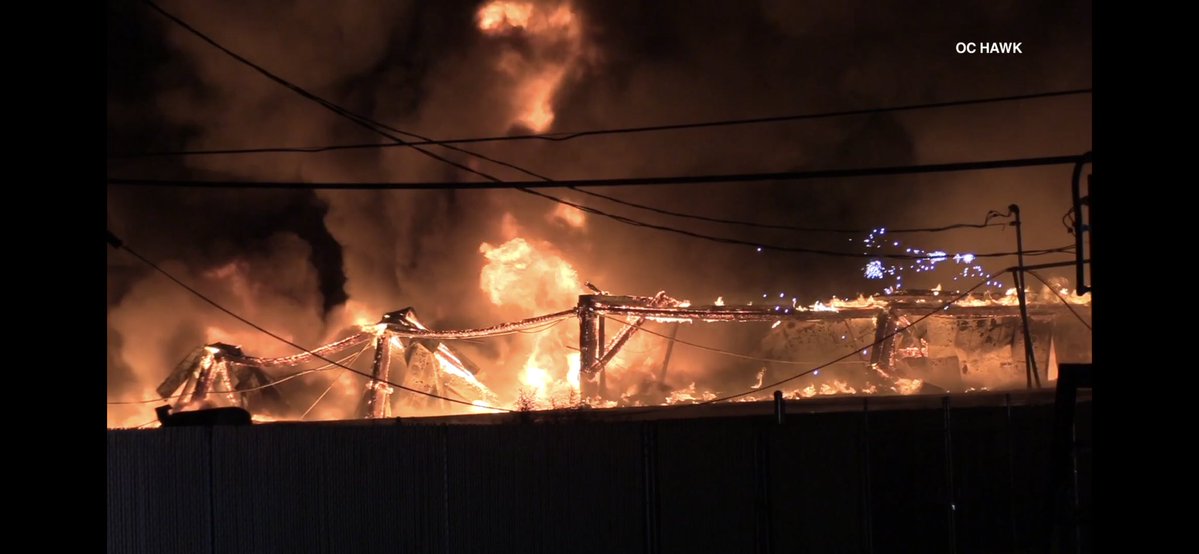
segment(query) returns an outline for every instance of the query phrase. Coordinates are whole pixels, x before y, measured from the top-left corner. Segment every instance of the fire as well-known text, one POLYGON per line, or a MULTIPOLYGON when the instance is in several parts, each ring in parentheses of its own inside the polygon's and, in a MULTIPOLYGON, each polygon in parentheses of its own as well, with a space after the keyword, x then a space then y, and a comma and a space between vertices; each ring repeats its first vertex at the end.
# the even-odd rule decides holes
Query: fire
POLYGON ((482 290, 487 293, 492 303, 498 306, 517 306, 534 313, 560 309, 564 306, 572 304, 583 288, 577 273, 570 263, 554 253, 545 253, 535 250, 533 245, 524 239, 517 237, 497 247, 484 242, 480 247, 480 251, 488 261, 482 270, 480 279, 482 290))
POLYGON ((569 2, 558 3, 506 0, 494 0, 482 6, 476 14, 478 29, 489 37, 518 36, 525 40, 525 48, 507 47, 501 51, 497 60, 497 69, 512 80, 512 123, 520 124, 536 132, 543 132, 551 126, 555 117, 553 102, 556 95, 569 76, 576 71, 584 54, 581 23, 569 2))
POLYGON ((480 29, 487 32, 494 32, 506 29, 527 27, 533 12, 532 3, 498 0, 481 7, 477 15, 478 23, 480 29))
POLYGON ((892 389, 902 395, 910 395, 915 393, 920 389, 923 384, 922 380, 916 379, 898 378, 892 389))
POLYGON ((341 314, 344 321, 359 328, 372 327, 379 319, 378 311, 373 309, 365 304, 356 300, 350 299, 345 303, 341 314))
MULTIPOLYGON (((532 313, 544 313, 572 305, 585 289, 575 269, 548 244, 535 245, 523 238, 517 237, 499 246, 482 243, 480 251, 488 261, 480 272, 480 286, 495 306, 515 306, 532 313)), ((519 374, 521 399, 518 408, 561 407, 578 402, 580 362, 580 353, 568 351, 565 345, 577 343, 577 326, 557 326, 528 334, 529 354, 519 374)))
POLYGON ((716 398, 715 394, 709 391, 697 391, 696 383, 692 382, 687 388, 674 391, 669 394, 666 399, 666 404, 690 403, 707 401, 716 398))
POLYGON ((532 388, 537 398, 546 398, 548 389, 553 380, 548 371, 534 365, 534 359, 532 356, 521 377, 522 383, 532 388))
POLYGON ((567 377, 569 383, 576 391, 580 388, 581 355, 578 352, 568 354, 567 359, 569 367, 567 377))
POLYGON ((837 307, 827 305, 819 301, 817 301, 809 308, 813 311, 822 312, 837 312, 839 311, 837 307))
POLYGON ((546 216, 552 222, 560 223, 575 229, 581 229, 585 227, 586 223, 586 217, 583 212, 570 206, 563 204, 557 204, 555 208, 546 216))

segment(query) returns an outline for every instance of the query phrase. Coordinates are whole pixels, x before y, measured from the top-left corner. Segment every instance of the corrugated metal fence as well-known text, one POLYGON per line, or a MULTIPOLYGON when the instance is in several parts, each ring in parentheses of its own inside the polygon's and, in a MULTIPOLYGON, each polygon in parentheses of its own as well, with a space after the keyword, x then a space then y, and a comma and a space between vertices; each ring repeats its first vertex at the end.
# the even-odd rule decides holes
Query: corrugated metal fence
MULTIPOLYGON (((412 552, 922 552, 1026 552, 1050 516, 1048 472, 1053 407, 1049 405, 943 408, 789 415, 782 425, 762 417, 634 422, 590 422, 493 425, 266 425, 108 432, 108 551, 125 553, 412 552)), ((1090 403, 1081 404, 1079 426, 1089 425, 1090 403)), ((1089 497, 1089 457, 1080 476, 1089 497)))

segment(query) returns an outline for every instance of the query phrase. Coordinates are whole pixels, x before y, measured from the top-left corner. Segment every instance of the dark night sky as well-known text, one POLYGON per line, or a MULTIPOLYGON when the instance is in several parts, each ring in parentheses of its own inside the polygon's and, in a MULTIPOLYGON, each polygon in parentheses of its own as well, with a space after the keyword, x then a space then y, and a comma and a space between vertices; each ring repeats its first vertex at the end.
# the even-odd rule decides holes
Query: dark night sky
MULTIPOLYGON (((520 81, 502 69, 505 58, 525 69, 563 63, 568 69, 553 102, 555 131, 814 112, 1083 88, 1091 86, 1091 3, 970 2, 956 3, 797 2, 779 0, 572 2, 580 24, 576 38, 485 37, 474 25, 479 2, 451 0, 434 2, 273 0, 253 2, 164 0, 161 5, 231 49, 330 100, 396 127, 435 137, 485 136, 517 131, 511 105, 520 81), (958 41, 1022 41, 1021 55, 958 55, 953 48, 958 41)), ((546 218, 555 205, 511 191, 403 192, 154 191, 110 186, 107 211, 110 228, 144 253, 248 316, 312 345, 342 329, 347 298, 377 313, 412 305, 437 327, 476 325, 535 314, 491 307, 479 287, 480 243, 504 243, 514 221, 526 239, 549 242, 589 280, 618 293, 649 294, 661 290, 699 302, 751 300, 765 291, 784 291, 806 303, 830 296, 879 292, 885 283, 863 279, 863 261, 755 251, 631 227, 589 216, 584 231, 563 227, 546 218)), ((1091 148, 1091 107, 1089 95, 1012 103, 771 125, 584 139, 561 143, 515 142, 471 146, 478 151, 556 178, 641 176, 852 167, 1077 154, 1091 148)), ((108 148, 110 153, 370 142, 372 136, 243 67, 137 2, 112 1, 108 21, 108 148)), ((1022 205, 1031 249, 1070 243, 1060 220, 1069 203, 1069 166, 971 173, 779 183, 624 188, 602 191, 632 201, 718 217, 828 227, 922 226, 981 221, 987 210, 1022 205)), ((203 343, 207 328, 229 324, 120 253, 109 253, 109 395, 143 393, 130 383, 154 384, 191 347, 203 343)), ((110 176, 302 180, 467 180, 466 174, 399 148, 305 155, 109 160, 110 176)), ((835 250, 852 248, 845 235, 798 235, 700 223, 632 210, 562 191, 562 196, 637 219, 739 238, 835 250)), ((922 248, 977 252, 1014 250, 1011 230, 988 229, 903 238, 922 248)), ((952 268, 905 284, 954 288, 952 268)), ((501 167, 479 166, 502 178, 524 178, 501 167)), ((478 163, 450 152, 455 162, 478 163)), ((1013 263, 989 261, 988 270, 1013 263)))

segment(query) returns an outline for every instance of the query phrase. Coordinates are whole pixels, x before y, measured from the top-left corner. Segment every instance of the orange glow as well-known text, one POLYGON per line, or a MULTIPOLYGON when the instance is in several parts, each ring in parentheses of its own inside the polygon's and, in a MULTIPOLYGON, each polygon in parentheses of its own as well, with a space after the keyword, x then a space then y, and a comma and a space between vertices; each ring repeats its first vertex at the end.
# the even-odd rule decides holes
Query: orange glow
POLYGON ((581 229, 585 227, 586 223, 586 215, 580 210, 564 204, 559 204, 546 216, 550 221, 559 223, 575 229, 581 229))
MULTIPOLYGON (((559 310, 572 305, 585 290, 575 269, 548 244, 536 245, 523 238, 517 237, 497 247, 486 243, 479 247, 487 261, 480 274, 480 287, 496 306, 515 306, 532 313, 542 313, 559 310)), ((570 406, 578 402, 579 355, 568 350, 565 345, 577 342, 577 326, 555 326, 528 334, 527 346, 529 353, 518 376, 520 397, 517 407, 523 409, 541 409, 570 406)))
POLYGON ((480 280, 482 290, 487 293, 492 303, 498 306, 512 306, 524 308, 531 313, 543 313, 572 305, 577 297, 584 289, 578 276, 572 265, 555 253, 540 251, 523 238, 517 237, 497 247, 484 242, 479 248, 488 262, 482 269, 480 280))
POLYGON ((531 3, 502 0, 497 0, 489 3, 481 8, 477 14, 479 28, 486 32, 493 32, 515 28, 522 28, 528 25, 533 12, 533 7, 531 3))
POLYGON ((553 105, 554 98, 570 74, 576 71, 584 51, 580 21, 569 2, 556 3, 508 0, 494 0, 482 6, 476 14, 477 28, 487 36, 519 35, 527 40, 527 48, 518 49, 506 46, 498 55, 496 69, 510 78, 513 84, 510 100, 512 107, 512 123, 523 125, 535 132, 543 132, 551 126, 555 117, 553 105))

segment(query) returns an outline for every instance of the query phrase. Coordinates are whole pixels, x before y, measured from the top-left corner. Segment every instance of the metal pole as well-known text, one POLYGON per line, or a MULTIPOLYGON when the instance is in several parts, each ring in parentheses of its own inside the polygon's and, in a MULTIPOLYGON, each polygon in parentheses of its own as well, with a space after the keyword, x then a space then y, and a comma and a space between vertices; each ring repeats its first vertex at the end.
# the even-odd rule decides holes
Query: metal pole
POLYGON ((1013 272, 1015 278, 1022 323, 1026 361, 1026 387, 1032 389, 1035 382, 1036 387, 1040 389, 1040 378, 1036 367, 1035 354, 1033 349, 1026 298, 1023 266, 1024 262, 1021 219, 1018 205, 1012 204, 1009 208, 1014 217, 1013 224, 1016 230, 1018 266, 1013 272))
POLYGON ((778 424, 783 424, 785 415, 785 406, 783 394, 781 390, 775 390, 773 393, 776 422, 778 424))
MULTIPOLYGON (((1085 256, 1082 233, 1089 230, 1087 226, 1083 224, 1082 206, 1090 204, 1089 189, 1087 198, 1082 197, 1080 187, 1080 180, 1083 167, 1089 162, 1090 156, 1089 151, 1083 159, 1078 161, 1074 166, 1072 176, 1072 195, 1074 218, 1073 230, 1075 239, 1076 267, 1076 291, 1080 296, 1092 289, 1085 283, 1084 258, 1085 256)), ((1088 190, 1090 181, 1088 177, 1088 190)))

